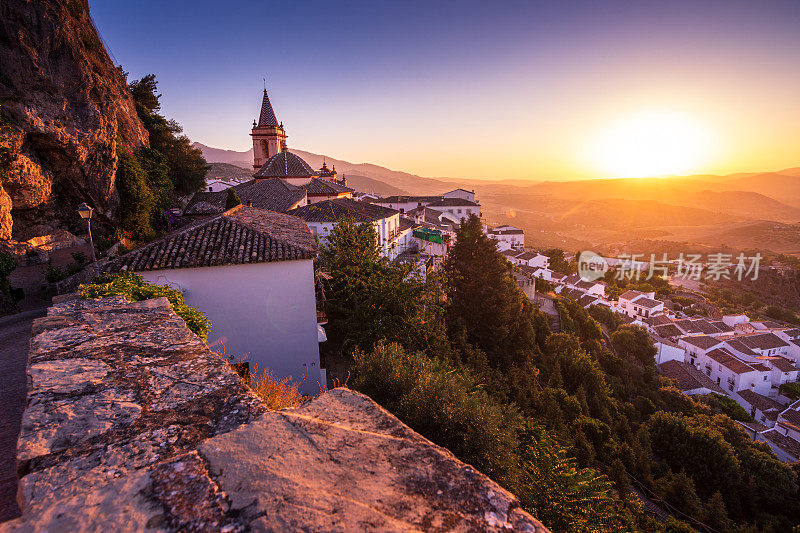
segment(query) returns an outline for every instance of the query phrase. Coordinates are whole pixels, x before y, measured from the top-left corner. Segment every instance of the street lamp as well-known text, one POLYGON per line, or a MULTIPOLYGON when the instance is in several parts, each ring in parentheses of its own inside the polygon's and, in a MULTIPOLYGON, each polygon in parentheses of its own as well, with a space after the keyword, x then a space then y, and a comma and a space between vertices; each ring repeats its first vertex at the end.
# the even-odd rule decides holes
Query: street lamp
POLYGON ((81 217, 87 221, 88 233, 89 236, 95 275, 99 275, 97 264, 94 246, 92 237, 91 228, 91 220, 93 213, 93 208, 89 206, 85 203, 82 203, 78 208, 78 212, 81 217))

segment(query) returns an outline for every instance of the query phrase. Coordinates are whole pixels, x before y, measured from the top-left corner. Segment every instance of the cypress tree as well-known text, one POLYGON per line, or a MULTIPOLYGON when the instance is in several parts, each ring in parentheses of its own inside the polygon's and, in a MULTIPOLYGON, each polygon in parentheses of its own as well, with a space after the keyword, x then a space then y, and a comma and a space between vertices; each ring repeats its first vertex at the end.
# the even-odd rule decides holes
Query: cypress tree
POLYGON ((232 188, 227 188, 227 195, 226 199, 225 210, 233 208, 242 203, 237 194, 236 190, 232 188))

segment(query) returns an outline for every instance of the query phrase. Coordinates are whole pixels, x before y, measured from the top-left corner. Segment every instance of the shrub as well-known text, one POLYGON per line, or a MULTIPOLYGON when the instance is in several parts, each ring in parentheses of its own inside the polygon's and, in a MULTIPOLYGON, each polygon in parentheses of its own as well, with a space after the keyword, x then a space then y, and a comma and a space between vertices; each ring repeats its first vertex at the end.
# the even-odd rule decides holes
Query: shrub
POLYGON ((237 206, 242 203, 235 189, 231 188, 227 188, 227 192, 225 208, 227 210, 237 206))
POLYGON ((114 295, 122 295, 130 301, 134 302, 159 297, 167 297, 175 313, 183 319, 190 330, 200 337, 203 341, 207 340, 207 333, 211 323, 203 313, 196 309, 186 305, 182 294, 176 290, 165 286, 149 284, 141 276, 131 272, 123 272, 116 274, 104 273, 94 278, 90 284, 79 286, 81 296, 86 299, 93 299, 102 298, 114 295))
POLYGON ((780 393, 794 401, 800 398, 800 382, 783 383, 779 389, 780 393))
POLYGON ((0 255, 0 292, 6 292, 9 287, 9 276, 17 266, 17 260, 10 254, 3 251, 0 255))
POLYGON ((289 377, 279 381, 270 370, 263 370, 259 375, 257 365, 252 373, 249 385, 254 393, 260 397, 268 409, 274 410, 294 407, 300 404, 304 399, 303 395, 298 392, 298 384, 292 382, 289 377))
POLYGON ((379 343, 371 353, 358 352, 354 354, 354 388, 368 395, 417 431, 437 444, 447 448, 463 461, 471 464, 500 483, 510 487, 514 485, 518 476, 517 448, 518 444, 517 431, 522 428, 522 418, 514 407, 498 405, 479 387, 475 380, 466 374, 455 370, 445 362, 431 359, 419 352, 406 352, 400 345, 379 343))

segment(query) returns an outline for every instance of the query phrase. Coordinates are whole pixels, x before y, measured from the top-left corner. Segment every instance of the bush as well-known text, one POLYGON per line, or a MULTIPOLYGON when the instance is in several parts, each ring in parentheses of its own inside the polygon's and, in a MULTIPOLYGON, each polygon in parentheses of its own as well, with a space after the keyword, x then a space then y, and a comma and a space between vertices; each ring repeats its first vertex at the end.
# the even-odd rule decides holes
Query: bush
POLYGON ((794 382, 790 383, 785 383, 781 385, 779 389, 780 393, 794 401, 800 398, 800 382, 794 382))
POLYGON ((722 413, 735 420, 747 422, 752 422, 753 418, 745 409, 734 400, 726 396, 712 393, 713 394, 703 395, 697 398, 701 402, 711 407, 714 413, 722 413))
POLYGON ((288 377, 282 380, 278 380, 271 371, 263 370, 259 375, 257 366, 255 367, 249 385, 255 394, 259 396, 268 409, 275 410, 294 407, 300 404, 304 398, 298 391, 298 384, 294 383, 288 377))
POLYGON ((0 255, 0 292, 7 292, 9 289, 9 275, 14 271, 18 264, 15 258, 10 254, 3 251, 0 255))
POLYGON ((50 283, 54 283, 68 278, 80 272, 84 268, 85 263, 72 262, 63 268, 55 266, 48 265, 45 274, 45 279, 50 283))
POLYGON ((200 337, 203 341, 207 341, 207 333, 211 323, 203 313, 196 309, 186 305, 182 293, 165 286, 148 284, 141 276, 130 272, 123 272, 116 274, 104 273, 94 278, 90 284, 79 286, 81 296, 85 299, 94 299, 117 295, 122 295, 130 301, 134 302, 159 297, 167 297, 175 313, 183 319, 190 330, 200 337))
POLYGON ((411 427, 436 443, 447 448, 462 460, 473 465, 487 475, 507 486, 513 486, 518 476, 517 445, 517 430, 522 429, 522 419, 516 409, 497 404, 479 387, 475 380, 466 374, 457 372, 445 362, 433 360, 419 352, 408 353, 400 345, 379 343, 371 353, 358 352, 354 354, 354 388, 368 395, 397 416, 411 427))

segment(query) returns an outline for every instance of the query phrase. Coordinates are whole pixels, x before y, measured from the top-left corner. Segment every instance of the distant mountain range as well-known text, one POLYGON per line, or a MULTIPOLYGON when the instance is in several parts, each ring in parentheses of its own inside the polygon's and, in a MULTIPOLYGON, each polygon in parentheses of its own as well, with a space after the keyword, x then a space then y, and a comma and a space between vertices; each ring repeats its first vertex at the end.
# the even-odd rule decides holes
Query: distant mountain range
MULTIPOLYGON (((293 150, 315 168, 322 166, 323 160, 348 177, 348 184, 361 191, 383 194, 437 194, 459 187, 475 190, 488 223, 512 223, 526 230, 526 244, 542 247, 558 246, 568 249, 588 247, 617 249, 635 237, 718 246, 723 243, 730 247, 759 248, 786 253, 800 253, 800 167, 774 172, 684 176, 660 178, 599 179, 567 181, 472 180, 450 178, 428 178, 367 163, 353 163, 301 150, 293 150)), ((209 162, 227 163, 250 170, 252 163, 252 150, 241 152, 218 149, 195 143, 209 162)))

